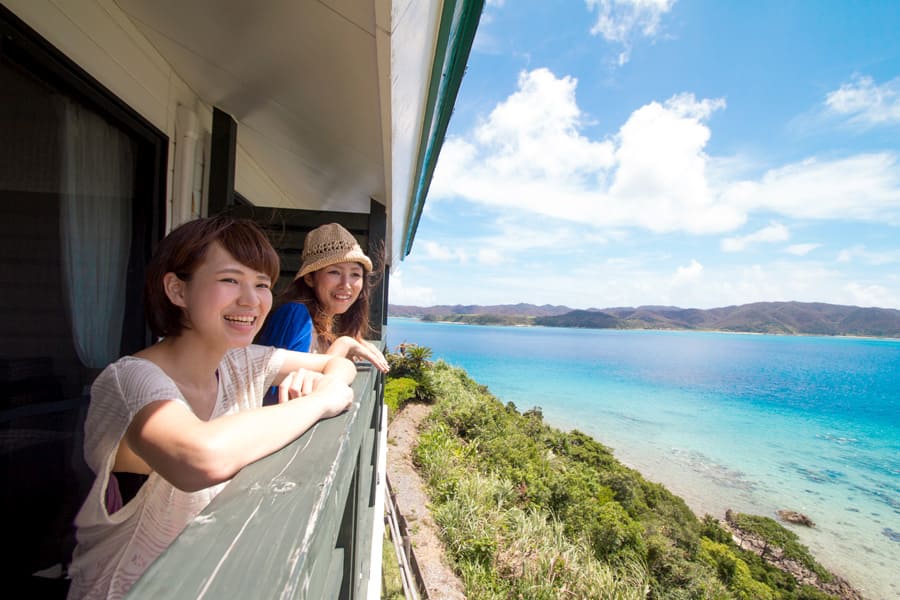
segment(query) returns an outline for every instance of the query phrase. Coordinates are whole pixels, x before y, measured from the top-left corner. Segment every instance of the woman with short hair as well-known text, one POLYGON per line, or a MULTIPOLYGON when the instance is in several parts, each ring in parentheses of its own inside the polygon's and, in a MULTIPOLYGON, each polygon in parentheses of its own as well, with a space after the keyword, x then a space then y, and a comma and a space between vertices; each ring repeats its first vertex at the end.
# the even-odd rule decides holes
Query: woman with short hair
POLYGON ((75 520, 77 544, 69 571, 69 598, 121 598, 153 561, 208 504, 241 468, 287 445, 321 419, 337 415, 352 405, 355 368, 346 358, 297 352, 251 344, 272 306, 271 285, 279 273, 279 258, 261 230, 251 221, 226 217, 196 219, 173 230, 159 245, 147 269, 145 295, 148 323, 158 342, 132 356, 124 356, 105 368, 92 385, 84 442, 85 458, 96 478, 75 520), (123 494, 118 482, 136 475, 143 479, 133 498, 123 494), (266 389, 278 385, 279 401, 275 406, 262 406, 266 389))

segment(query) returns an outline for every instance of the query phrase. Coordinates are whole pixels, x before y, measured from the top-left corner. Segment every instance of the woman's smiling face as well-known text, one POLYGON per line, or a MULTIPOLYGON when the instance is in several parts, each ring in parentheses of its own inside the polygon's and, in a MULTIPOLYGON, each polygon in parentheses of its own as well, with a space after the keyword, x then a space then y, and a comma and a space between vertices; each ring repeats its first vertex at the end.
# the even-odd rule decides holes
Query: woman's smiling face
POLYGON ((352 262, 350 263, 340 263, 329 266, 304 276, 307 284, 314 290, 322 308, 330 316, 343 314, 349 309, 359 296, 365 281, 365 269, 358 263, 352 262))
POLYGON ((209 336, 210 340, 219 339, 229 348, 249 345, 260 328, 272 305, 271 281, 269 276, 239 262, 217 242, 208 247, 202 262, 184 285, 182 298, 186 321, 191 330, 203 336, 209 336))

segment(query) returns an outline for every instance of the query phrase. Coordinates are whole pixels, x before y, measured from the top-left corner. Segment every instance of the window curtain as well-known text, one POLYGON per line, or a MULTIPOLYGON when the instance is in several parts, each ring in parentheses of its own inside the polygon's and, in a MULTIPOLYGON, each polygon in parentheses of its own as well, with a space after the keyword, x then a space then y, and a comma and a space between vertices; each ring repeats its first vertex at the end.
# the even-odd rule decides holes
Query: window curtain
POLYGON ((60 99, 62 159, 61 163, 60 220, 61 258, 63 285, 76 351, 82 363, 88 368, 102 368, 119 357, 125 305, 126 277, 130 249, 135 150, 131 139, 94 112, 69 99, 60 99))

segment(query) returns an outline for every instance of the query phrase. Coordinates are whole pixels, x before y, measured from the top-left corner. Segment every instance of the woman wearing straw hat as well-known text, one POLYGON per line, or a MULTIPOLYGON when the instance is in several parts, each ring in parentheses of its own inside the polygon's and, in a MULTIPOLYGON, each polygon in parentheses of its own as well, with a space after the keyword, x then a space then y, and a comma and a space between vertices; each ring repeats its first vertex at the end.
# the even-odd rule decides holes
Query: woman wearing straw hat
POLYGON ((271 315, 257 341, 259 344, 366 360, 383 372, 388 371, 388 364, 383 354, 363 337, 369 332, 369 277, 373 271, 373 265, 351 233, 337 223, 329 223, 314 229, 306 237, 302 254, 302 264, 292 283, 281 295, 279 308, 271 315))

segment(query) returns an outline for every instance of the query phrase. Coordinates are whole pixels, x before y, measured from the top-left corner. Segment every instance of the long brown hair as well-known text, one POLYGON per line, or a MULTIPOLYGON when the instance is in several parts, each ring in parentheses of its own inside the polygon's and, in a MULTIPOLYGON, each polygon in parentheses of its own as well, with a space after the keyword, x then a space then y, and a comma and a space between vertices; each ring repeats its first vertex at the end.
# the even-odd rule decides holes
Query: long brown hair
MULTIPOLYGON (((378 284, 382 273, 384 248, 382 247, 372 256, 373 270, 367 273, 359 295, 356 300, 345 313, 330 317, 323 309, 314 289, 307 284, 304 277, 297 278, 280 294, 277 301, 278 307, 290 302, 300 302, 305 305, 312 319, 317 339, 329 347, 338 337, 347 336, 360 340, 365 338, 372 330, 369 319, 370 305, 370 290, 378 284)), ((314 278, 320 269, 311 273, 314 278)))

